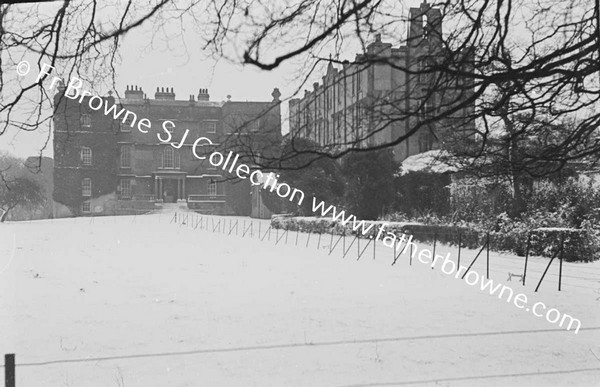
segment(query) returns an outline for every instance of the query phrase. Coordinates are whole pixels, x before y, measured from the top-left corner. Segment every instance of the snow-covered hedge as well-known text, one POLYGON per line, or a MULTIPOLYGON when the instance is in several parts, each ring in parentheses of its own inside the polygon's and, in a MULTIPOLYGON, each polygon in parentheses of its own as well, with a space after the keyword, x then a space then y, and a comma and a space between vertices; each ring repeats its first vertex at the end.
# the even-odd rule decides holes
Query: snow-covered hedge
MULTIPOLYGON (((343 225, 329 218, 303 217, 296 217, 276 215, 272 217, 270 225, 274 228, 295 231, 326 234, 333 233, 337 235, 358 235, 367 239, 376 236, 382 224, 386 223, 385 231, 394 233, 398 235, 405 233, 413 236, 415 241, 432 243, 435 238, 439 243, 458 245, 459 239, 463 247, 475 249, 484 245, 487 237, 487 232, 451 225, 434 225, 406 222, 390 222, 378 221, 364 222, 368 225, 374 224, 367 234, 362 235, 362 227, 354 231, 351 223, 343 225)), ((542 228, 534 230, 514 230, 510 232, 489 232, 490 249, 494 251, 509 251, 521 256, 525 255, 529 232, 531 236, 529 255, 551 257, 560 247, 561 236, 564 235, 564 241, 563 258, 567 261, 582 261, 587 262, 600 259, 600 248, 599 237, 592 230, 561 228, 542 228)))

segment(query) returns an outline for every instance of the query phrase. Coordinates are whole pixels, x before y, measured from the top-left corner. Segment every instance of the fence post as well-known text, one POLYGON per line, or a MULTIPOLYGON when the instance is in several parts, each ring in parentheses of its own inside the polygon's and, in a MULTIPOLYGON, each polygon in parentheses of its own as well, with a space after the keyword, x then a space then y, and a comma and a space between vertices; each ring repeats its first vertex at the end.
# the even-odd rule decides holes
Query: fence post
POLYGON ((13 354, 5 354, 5 386, 8 387, 14 387, 16 386, 15 377, 15 355, 13 354))
POLYGON ((331 246, 333 246, 333 238, 334 230, 332 226, 331 232, 330 243, 329 247, 331 250, 331 246))
POLYGON ((376 238, 374 235, 373 240, 373 260, 375 260, 376 256, 376 238))
POLYGON ((563 256, 564 244, 564 230, 561 234, 561 242, 559 260, 559 276, 558 287, 558 291, 561 291, 562 275, 563 256))
POLYGON ((538 284, 535 289, 535 292, 537 292, 547 272, 553 261, 557 256, 559 253, 559 251, 556 251, 550 260, 538 283, 538 284))
POLYGON ((460 264, 461 250, 462 238, 462 234, 459 230, 458 250, 458 254, 457 269, 458 271, 460 268, 460 264))
POLYGON ((527 269, 528 259, 530 248, 531 237, 531 233, 529 230, 528 235, 527 244, 526 248, 525 263, 523 275, 523 286, 525 286, 526 275, 527 269))
POLYGON ((487 253, 486 262, 486 279, 489 279, 489 256, 490 248, 489 231, 486 236, 486 255, 487 253))
MULTIPOLYGON (((433 255, 434 260, 435 258, 437 239, 437 232, 434 232, 434 238, 433 255)), ((434 265, 432 265, 431 267, 432 271, 434 269, 434 265)))

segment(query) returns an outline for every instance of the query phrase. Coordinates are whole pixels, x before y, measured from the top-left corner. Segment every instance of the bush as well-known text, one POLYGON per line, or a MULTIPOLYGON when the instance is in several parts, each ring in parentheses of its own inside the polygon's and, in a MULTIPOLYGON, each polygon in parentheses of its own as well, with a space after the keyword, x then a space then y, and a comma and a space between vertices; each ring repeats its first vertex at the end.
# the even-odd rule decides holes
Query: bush
POLYGON ((488 179, 469 177, 457 177, 448 186, 451 198, 451 207, 454 214, 455 218, 473 222, 480 222, 510 210, 511 204, 510 187, 506 184, 492 179, 488 179))
MULTIPOLYGON (((567 261, 577 261, 590 262, 600 258, 599 234, 592 230, 551 228, 529 229, 525 223, 505 223, 501 225, 499 221, 496 231, 489 231, 490 250, 512 252, 523 257, 526 252, 528 236, 531 235, 529 254, 547 257, 551 257, 560 248, 561 235, 564 235, 563 259, 567 261)), ((412 222, 373 221, 368 224, 375 224, 364 237, 371 238, 376 236, 382 223, 388 223, 385 230, 394 233, 398 236, 402 234, 412 235, 415 241, 432 243, 434 239, 441 243, 456 245, 460 242, 462 247, 477 249, 486 243, 488 231, 475 226, 470 227, 465 225, 447 224, 427 224, 412 222)), ((318 234, 357 235, 363 237, 361 228, 356 232, 352 230, 352 224, 343 225, 329 218, 297 218, 285 216, 274 216, 271 221, 271 227, 293 231, 309 232, 318 234)))
POLYGON ((339 203, 343 195, 344 186, 338 166, 335 160, 317 154, 321 149, 319 145, 313 141, 301 138, 290 138, 283 144, 282 157, 282 169, 280 173, 280 180, 304 192, 306 198, 301 206, 295 206, 287 200, 279 200, 279 209, 273 212, 287 211, 302 215, 312 215, 312 202, 310 198, 315 197, 325 201, 330 204, 339 203))
POLYGON ((350 153, 342 158, 342 172, 346 180, 345 185, 344 207, 359 219, 376 219, 393 205, 395 193, 393 181, 397 167, 390 149, 355 153, 350 153))
POLYGON ((430 211, 439 215, 444 215, 450 213, 450 195, 448 187, 452 177, 448 174, 440 174, 424 172, 409 172, 396 178, 396 188, 397 194, 395 207, 402 212, 416 216, 430 211))
POLYGON ((584 177, 580 179, 572 177, 559 184, 548 181, 538 183, 536 190, 528 202, 528 210, 524 217, 533 218, 538 227, 572 227, 576 228, 593 227, 598 227, 600 220, 600 189, 593 185, 593 181, 584 177))

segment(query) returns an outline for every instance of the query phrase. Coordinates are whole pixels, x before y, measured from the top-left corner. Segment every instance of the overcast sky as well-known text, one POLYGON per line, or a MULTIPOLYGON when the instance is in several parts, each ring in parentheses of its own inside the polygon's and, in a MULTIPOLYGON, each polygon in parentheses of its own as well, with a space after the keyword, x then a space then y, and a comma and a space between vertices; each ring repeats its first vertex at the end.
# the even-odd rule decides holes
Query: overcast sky
MULTIPOLYGON (((132 31, 123 38, 120 50, 122 60, 116 69, 116 87, 122 97, 127 84, 141 86, 151 99, 157 87, 173 87, 176 94, 176 99, 188 100, 190 94, 197 95, 200 88, 208 88, 212 101, 225 101, 228 94, 232 96, 232 100, 243 101, 270 101, 273 88, 278 87, 282 93, 282 99, 288 99, 301 84, 300 70, 305 63, 291 61, 274 70, 263 71, 251 66, 243 66, 224 59, 215 59, 207 52, 203 52, 194 30, 197 26, 189 25, 190 21, 184 27, 172 25, 182 33, 175 37, 167 37, 151 34, 156 28, 150 22, 132 31)), ((40 128, 33 132, 10 130, 0 137, 0 151, 5 151, 20 157, 37 155, 48 137, 48 128, 40 128)), ((283 129, 287 131, 287 102, 283 103, 282 109, 283 129)), ((358 50, 347 50, 340 59, 353 59, 358 50)), ((42 155, 52 157, 52 145, 51 141, 42 155)), ((324 75, 322 71, 317 71, 308 84, 320 76, 324 75)), ((420 0, 407 1, 408 5, 419 6, 420 0)), ((390 42, 396 46, 400 40, 390 42)))

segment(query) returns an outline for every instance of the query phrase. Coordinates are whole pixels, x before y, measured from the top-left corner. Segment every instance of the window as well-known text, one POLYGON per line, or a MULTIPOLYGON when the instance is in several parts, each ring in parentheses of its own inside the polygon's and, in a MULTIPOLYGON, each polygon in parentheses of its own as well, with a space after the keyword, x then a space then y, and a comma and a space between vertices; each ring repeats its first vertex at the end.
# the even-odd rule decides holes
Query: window
POLYGON ((171 169, 175 169, 180 168, 180 155, 174 151, 174 147, 168 146, 164 150, 162 156, 162 168, 171 169))
POLYGON ((81 150, 81 155, 80 153, 82 163, 85 165, 91 165, 92 163, 92 152, 91 148, 87 147, 82 147, 81 150))
POLYGON ((90 197, 92 194, 92 183, 90 178, 84 178, 82 181, 82 196, 86 197, 90 197))
POLYGON ((128 123, 121 121, 120 124, 120 131, 123 132, 130 132, 131 130, 131 125, 128 123))
POLYGON ((81 207, 81 211, 84 213, 90 213, 91 211, 91 201, 88 199, 87 199, 83 201, 81 207))
POLYGON ((426 152, 433 149, 434 141, 434 136, 430 133, 422 133, 419 137, 419 153, 426 152))
POLYGON ((208 182, 208 195, 211 196, 216 196, 217 194, 217 182, 211 180, 211 181, 208 182))
POLYGON ((426 75, 424 74, 425 66, 425 60, 421 59, 420 58, 417 62, 416 66, 417 78, 417 82, 420 83, 426 82, 426 75))
POLYGON ((258 132, 260 129, 260 123, 259 119, 257 119, 252 121, 248 124, 248 126, 250 131, 253 132, 258 132))
POLYGON ((80 122, 82 127, 90 127, 91 125, 91 117, 89 114, 83 113, 82 115, 81 113, 80 122))
POLYGON ((121 146, 121 156, 120 158, 121 168, 131 168, 131 149, 129 145, 125 145, 121 146))
POLYGON ((204 121, 202 124, 204 128, 207 133, 216 133, 216 121, 204 121))
POLYGON ((132 193, 131 185, 131 179, 121 179, 120 181, 120 185, 121 197, 124 198, 130 198, 132 193))
POLYGON ((424 97, 421 101, 421 105, 419 108, 419 117, 420 121, 424 121, 425 119, 433 117, 435 112, 435 108, 433 102, 433 96, 430 95, 429 97, 424 97))
MULTIPOLYGON (((166 127, 163 120, 161 123, 161 128, 165 128, 171 135, 173 135, 175 131, 175 126, 170 124, 167 124, 166 127)), ((173 121, 174 120, 170 121, 173 122, 173 121)))

